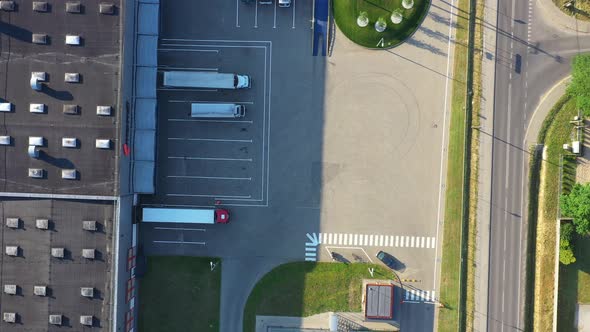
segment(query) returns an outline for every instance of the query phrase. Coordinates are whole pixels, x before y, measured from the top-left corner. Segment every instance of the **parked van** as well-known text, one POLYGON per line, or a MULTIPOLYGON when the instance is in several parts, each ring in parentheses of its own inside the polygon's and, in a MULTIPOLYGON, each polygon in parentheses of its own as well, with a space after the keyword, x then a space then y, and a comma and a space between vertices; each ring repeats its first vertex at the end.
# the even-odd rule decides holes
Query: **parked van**
POLYGON ((191 106, 191 111, 190 116, 197 118, 237 118, 244 117, 246 109, 244 105, 224 103, 192 103, 191 106))

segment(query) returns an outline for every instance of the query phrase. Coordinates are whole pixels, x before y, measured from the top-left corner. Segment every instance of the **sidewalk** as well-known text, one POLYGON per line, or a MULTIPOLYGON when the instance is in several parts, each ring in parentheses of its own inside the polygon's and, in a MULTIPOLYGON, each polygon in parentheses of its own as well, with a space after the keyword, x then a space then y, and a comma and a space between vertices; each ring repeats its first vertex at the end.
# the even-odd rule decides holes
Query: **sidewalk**
MULTIPOLYGON (((476 264, 474 285, 475 291, 474 299, 475 305, 474 312, 473 331, 487 331, 488 288, 490 221, 491 182, 492 176, 492 154, 493 140, 491 136, 479 134, 478 192, 477 215, 477 227, 475 260, 476 264)), ((493 133, 494 116, 496 47, 496 31, 492 29, 483 29, 483 39, 482 76, 482 90, 480 116, 480 131, 493 133)), ((485 0, 484 22, 493 27, 497 27, 497 0, 485 0)))
POLYGON ((579 33, 590 34, 590 22, 578 20, 568 15, 555 5, 552 0, 537 0, 538 7, 542 10, 540 12, 545 18, 545 24, 552 25, 558 28, 563 29, 567 32, 573 33, 577 32, 579 33))

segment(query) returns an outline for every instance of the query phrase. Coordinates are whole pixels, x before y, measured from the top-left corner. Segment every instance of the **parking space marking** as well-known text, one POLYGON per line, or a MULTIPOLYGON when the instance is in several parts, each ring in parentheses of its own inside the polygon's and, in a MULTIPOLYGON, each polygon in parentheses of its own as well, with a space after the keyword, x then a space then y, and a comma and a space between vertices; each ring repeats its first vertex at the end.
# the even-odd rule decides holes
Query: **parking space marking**
POLYGON ((183 228, 179 227, 178 227, 154 227, 154 229, 159 230, 171 230, 188 231, 199 231, 204 232, 207 230, 203 229, 183 228))
MULTIPOLYGON (((252 105, 255 103, 251 101, 227 101, 221 102, 217 101, 213 101, 193 100, 168 100, 168 102, 173 103, 200 103, 215 104, 222 103, 241 104, 247 104, 252 105)), ((194 89, 192 89, 188 91, 194 91, 194 89)))
POLYGON ((239 0, 236 0, 236 26, 237 28, 241 27, 239 25, 239 0))
POLYGON ((184 49, 180 48, 176 49, 168 48, 170 49, 158 49, 158 52, 210 52, 219 53, 219 50, 200 49, 184 49))
POLYGON ((362 246, 391 247, 424 248, 422 249, 435 249, 436 239, 435 237, 420 236, 406 236, 374 234, 361 234, 339 233, 318 233, 318 243, 327 245, 362 246))
POLYGON ((226 139, 206 138, 182 138, 172 137, 166 139, 170 140, 174 140, 199 141, 203 141, 224 142, 231 142, 248 143, 252 143, 253 141, 252 139, 248 140, 230 139, 226 139))
POLYGON ((178 175, 168 175, 167 178, 173 178, 194 179, 203 179, 224 180, 241 180, 250 181, 253 179, 250 177, 224 177, 204 176, 198 176, 178 175))
POLYGON ((258 2, 259 1, 255 0, 256 4, 255 9, 255 23, 254 28, 257 28, 258 26, 258 2))
POLYGON ((292 29, 295 29, 295 16, 296 8, 295 10, 296 6, 296 0, 293 0, 292 13, 292 29))
POLYGON ((199 245, 203 245, 203 246, 207 243, 203 242, 187 241, 170 241, 158 240, 154 240, 153 243, 166 244, 184 244, 199 245))
POLYGON ((250 199, 251 195, 221 195, 199 194, 193 194, 171 193, 167 193, 166 196, 177 197, 205 197, 222 199, 227 200, 235 199, 238 200, 250 199))
POLYGON ((273 1, 274 3, 274 15, 273 28, 276 28, 276 18, 277 14, 276 16, 277 10, 277 1, 273 1))
POLYGON ((171 159, 194 160, 198 160, 217 161, 238 161, 247 162, 251 162, 254 160, 251 158, 227 158, 207 157, 194 157, 174 156, 169 156, 166 158, 171 159))

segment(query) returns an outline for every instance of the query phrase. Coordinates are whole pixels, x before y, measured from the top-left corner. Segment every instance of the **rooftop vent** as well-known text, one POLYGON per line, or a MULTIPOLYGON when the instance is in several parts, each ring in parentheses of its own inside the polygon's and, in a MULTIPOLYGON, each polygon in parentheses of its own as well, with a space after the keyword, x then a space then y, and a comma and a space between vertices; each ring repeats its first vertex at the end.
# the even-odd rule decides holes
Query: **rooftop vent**
POLYGON ((49 227, 49 220, 47 219, 36 219, 36 228, 43 230, 47 230, 49 227))
POLYGON ((92 231, 96 231, 97 229, 97 222, 93 220, 85 220, 87 221, 83 221, 83 230, 92 231))
POLYGON ((94 288, 92 287, 81 287, 81 295, 82 297, 93 298, 94 296, 94 288))
POLYGON ((62 321, 63 317, 61 314, 52 314, 54 315, 49 315, 49 323, 53 325, 62 325, 62 321))
POLYGON ((65 42, 68 46, 69 45, 77 46, 81 44, 81 39, 79 35, 66 35, 65 42))
POLYGON ((33 11, 40 12, 48 12, 49 8, 48 3, 44 1, 34 1, 32 4, 33 11))
POLYGON ((80 2, 69 2, 67 3, 66 4, 66 12, 69 13, 81 13, 82 9, 80 2))
POLYGON ((12 112, 12 104, 10 103, 0 103, 0 112, 12 112))
POLYGON ((75 169, 63 169, 61 173, 62 173, 62 179, 75 180, 77 179, 77 170, 75 169))
POLYGON ((20 219, 18 218, 6 218, 6 225, 8 228, 17 229, 19 228, 20 224, 20 219))
POLYGON ((44 146, 44 141, 45 143, 44 137, 34 136, 29 136, 29 146, 40 146, 40 147, 44 146))
POLYGON ((92 326, 93 324, 93 316, 91 315, 81 315, 80 318, 80 324, 87 326, 92 326))
POLYGON ((104 116, 110 116, 111 114, 111 106, 97 106, 97 115, 104 116))
POLYGON ((4 312, 3 315, 3 320, 8 323, 16 323, 17 314, 12 312, 4 312))
POLYGON ((0 1, 0 9, 4 11, 14 11, 16 8, 15 2, 13 1, 0 1))
POLYGON ((99 6, 99 11, 101 14, 110 15, 114 14, 115 6, 111 3, 100 3, 99 6))
POLYGON ((110 149, 111 147, 111 141, 108 139, 96 139, 95 143, 95 147, 99 149, 110 149))
POLYGON ((0 145, 11 145, 12 141, 12 140, 11 136, 0 136, 0 145))
POLYGON ((63 112, 64 114, 75 115, 79 114, 79 109, 78 105, 66 104, 64 105, 63 106, 63 112))
POLYGON ((64 79, 66 83, 79 83, 80 81, 80 74, 78 73, 65 73, 65 75, 64 79))
POLYGON ((46 296, 47 294, 47 287, 45 286, 34 286, 34 295, 39 296, 46 296))
POLYGON ((51 256, 52 256, 56 258, 60 258, 60 259, 64 258, 65 254, 65 248, 51 248, 51 256))
POLYGON ((45 105, 43 104, 31 103, 30 105, 30 109, 29 109, 31 113, 36 113, 40 114, 45 113, 45 105))
POLYGON ((64 137, 63 139, 62 137, 62 147, 72 148, 76 148, 78 144, 77 145, 78 141, 77 138, 68 137, 64 137))
POLYGON ((32 34, 32 42, 36 44, 47 44, 48 39, 48 35, 47 34, 35 33, 36 34, 32 34))
POLYGON ((82 252, 82 257, 87 259, 91 259, 91 260, 95 259, 96 254, 96 250, 94 249, 83 249, 82 252))
POLYGON ((35 178, 40 179, 38 178, 43 178, 45 173, 44 170, 45 169, 33 168, 29 168, 28 171, 28 176, 31 178, 35 178))
POLYGON ((17 293, 17 285, 13 284, 5 284, 4 287, 4 293, 11 295, 16 295, 17 293))
POLYGON ((11 256, 18 256, 19 254, 19 247, 17 246, 6 246, 5 251, 6 255, 11 256))

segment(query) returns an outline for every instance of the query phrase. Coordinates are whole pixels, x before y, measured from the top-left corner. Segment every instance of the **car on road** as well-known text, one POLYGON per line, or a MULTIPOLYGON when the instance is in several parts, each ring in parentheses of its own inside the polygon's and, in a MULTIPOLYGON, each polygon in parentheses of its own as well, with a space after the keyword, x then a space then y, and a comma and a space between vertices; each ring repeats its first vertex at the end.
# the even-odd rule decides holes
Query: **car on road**
POLYGON ((402 272, 405 270, 405 265, 393 256, 383 251, 379 251, 376 255, 377 258, 387 266, 393 270, 397 271, 402 272))

